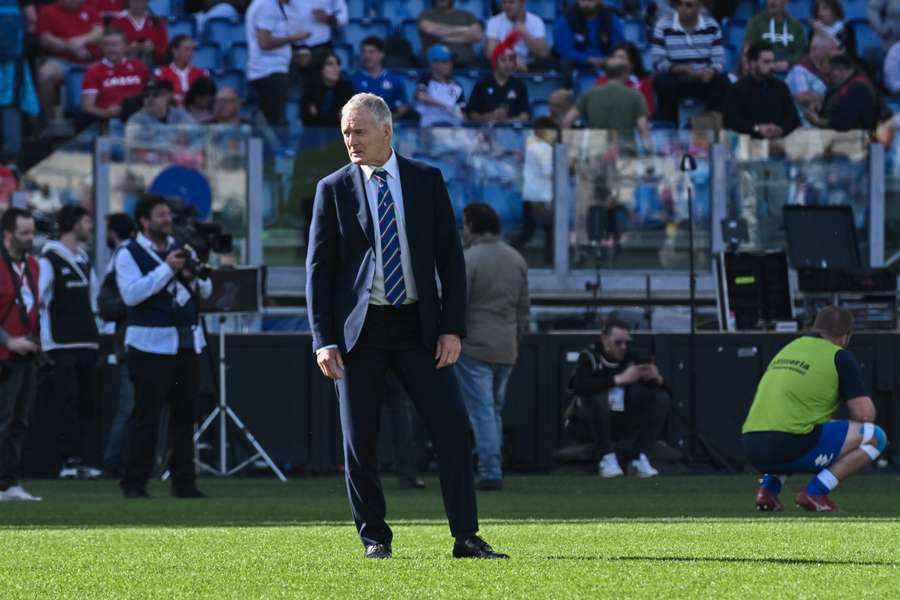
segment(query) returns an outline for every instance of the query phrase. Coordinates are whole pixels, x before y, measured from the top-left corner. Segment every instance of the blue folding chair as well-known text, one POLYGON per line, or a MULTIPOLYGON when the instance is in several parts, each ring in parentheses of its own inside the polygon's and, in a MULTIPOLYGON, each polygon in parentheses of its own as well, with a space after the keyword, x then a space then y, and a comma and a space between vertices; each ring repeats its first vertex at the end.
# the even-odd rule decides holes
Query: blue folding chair
POLYGON ((454 8, 472 13, 477 19, 484 19, 490 16, 490 0, 456 0, 454 3, 454 8))
POLYGON ((226 18, 212 18, 207 21, 205 25, 205 29, 203 37, 204 41, 217 43, 224 52, 228 52, 231 46, 237 43, 247 43, 244 21, 240 20, 234 20, 226 18))
POLYGON ((409 19, 417 19, 422 12, 431 6, 430 0, 383 0, 383 2, 376 2, 375 4, 380 6, 381 12, 377 15, 387 19, 394 24, 409 19))
POLYGON ((643 45, 646 41, 646 27, 643 21, 636 19, 629 19, 624 22, 624 33, 625 39, 639 46, 643 45))
POLYGON ((542 117, 549 116, 550 113, 549 102, 545 101, 533 101, 530 107, 531 117, 532 121, 542 117))
POLYGON ((334 46, 334 51, 341 61, 342 70, 349 73, 355 68, 354 57, 354 47, 349 44, 339 44, 334 46))
POLYGON ((465 100, 467 101, 471 98, 471 94, 475 84, 478 80, 484 77, 484 74, 476 71, 461 71, 453 74, 453 78, 463 87, 465 100))
POLYGON ((233 44, 228 53, 227 65, 229 68, 245 70, 248 58, 248 45, 243 43, 233 44))
POLYGON ((535 14, 545 20, 549 20, 554 21, 558 15, 558 5, 557 0, 527 0, 527 11, 535 14))
POLYGON ((858 55, 865 60, 875 66, 880 70, 883 58, 883 50, 882 41, 880 37, 871 27, 867 21, 861 21, 857 20, 851 24, 855 32, 857 45, 858 55))
POLYGON ((72 67, 66 75, 65 84, 65 111, 67 115, 74 116, 80 114, 80 102, 82 85, 85 73, 85 69, 81 67, 72 67))
POLYGON ((724 41, 726 45, 730 45, 741 49, 743 46, 744 33, 746 28, 746 22, 735 20, 730 21, 726 29, 724 41))
POLYGON ((214 78, 218 88, 227 86, 232 88, 242 97, 246 95, 247 88, 244 71, 235 69, 228 69, 215 73, 214 78))
POLYGON ((867 0, 844 0, 843 4, 846 20, 867 19, 866 6, 867 0))
POLYGON ((400 32, 403 38, 407 40, 412 48, 412 49, 416 57, 420 56, 422 51, 421 40, 418 29, 418 22, 414 19, 407 19, 400 25, 400 32))
POLYGON ((590 72, 580 71, 575 74, 574 91, 576 95, 580 95, 589 89, 593 87, 598 76, 597 72, 590 72))
POLYGON ((162 17, 167 17, 172 14, 170 3, 170 0, 149 0, 149 7, 151 12, 155 15, 162 17))
POLYGON ((198 67, 206 69, 211 72, 220 68, 220 55, 221 51, 217 43, 207 42, 197 47, 194 56, 193 63, 198 67))
POLYGON ((563 83, 561 76, 554 74, 537 74, 533 75, 527 75, 521 76, 527 83, 529 94, 530 101, 548 100, 552 92, 560 88, 568 86, 563 83))
POLYGON ((174 38, 177 35, 187 35, 192 38, 196 37, 196 21, 191 17, 179 17, 174 18, 170 18, 167 25, 168 35, 170 40, 174 38))
POLYGON ((377 36, 383 40, 387 38, 391 29, 391 25, 389 21, 382 19, 364 19, 362 20, 352 20, 341 30, 343 35, 343 41, 351 45, 354 49, 358 49, 363 39, 370 36, 377 36))

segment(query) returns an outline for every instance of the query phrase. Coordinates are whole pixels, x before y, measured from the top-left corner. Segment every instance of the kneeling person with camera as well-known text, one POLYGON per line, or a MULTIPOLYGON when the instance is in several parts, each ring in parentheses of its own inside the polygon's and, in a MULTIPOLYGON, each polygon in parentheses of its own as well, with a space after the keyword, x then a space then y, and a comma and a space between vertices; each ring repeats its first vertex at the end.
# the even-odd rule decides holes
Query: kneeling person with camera
POLYGON ((649 463, 648 454, 657 441, 669 412, 671 400, 661 375, 652 361, 636 359, 627 349, 631 339, 628 325, 618 319, 610 318, 605 323, 599 342, 583 351, 580 355, 569 386, 575 397, 567 412, 567 420, 579 421, 582 429, 587 429, 601 456, 598 468, 601 476, 607 478, 624 475, 612 446, 613 432, 619 438, 636 431, 635 458, 629 463, 633 473, 642 478, 655 476, 659 472, 649 463))
POLYGON ((128 309, 125 342, 134 389, 134 409, 129 428, 124 473, 120 485, 126 498, 149 498, 147 483, 153 471, 160 414, 164 401, 169 403, 172 491, 173 496, 187 498, 207 497, 196 488, 193 455, 193 409, 198 390, 198 356, 206 344, 199 322, 196 294, 206 299, 212 292, 212 282, 207 278, 198 278, 198 261, 194 251, 184 247, 172 237, 172 212, 165 197, 149 193, 142 196, 135 209, 135 217, 141 232, 116 255, 115 265, 118 288, 128 309))

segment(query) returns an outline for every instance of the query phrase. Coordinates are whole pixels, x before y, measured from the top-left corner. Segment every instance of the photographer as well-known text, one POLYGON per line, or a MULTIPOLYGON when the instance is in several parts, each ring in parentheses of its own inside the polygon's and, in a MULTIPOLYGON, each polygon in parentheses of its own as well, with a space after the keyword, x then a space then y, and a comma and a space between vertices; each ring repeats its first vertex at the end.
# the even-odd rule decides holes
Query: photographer
POLYGON ((635 475, 642 478, 655 476, 659 473, 650 463, 647 455, 658 439, 669 411, 671 400, 661 375, 652 361, 637 361, 627 348, 631 338, 627 324, 612 317, 605 322, 599 342, 583 351, 580 355, 569 386, 575 397, 566 412, 567 421, 573 421, 588 431, 600 454, 599 473, 604 479, 624 475, 612 446, 613 433, 618 438, 637 431, 635 447, 636 458, 629 463, 635 475))
POLYGON ((84 207, 69 203, 57 213, 59 239, 44 244, 40 261, 40 301, 41 344, 48 357, 46 367, 48 400, 57 405, 60 428, 61 469, 60 478, 94 479, 101 475, 101 470, 84 465, 84 439, 89 420, 97 400, 99 334, 95 319, 98 282, 89 258, 82 246, 90 242, 94 231, 92 218, 84 207))
POLYGON ((0 265, 0 501, 27 500, 42 500, 26 492, 17 480, 24 439, 33 408, 36 388, 36 367, 34 357, 39 348, 35 341, 38 332, 39 268, 37 261, 26 254, 32 249, 35 227, 34 220, 26 210, 11 207, 4 212, 0 221, 3 237, 0 265))
POLYGON ((134 406, 128 434, 124 473, 120 485, 126 498, 149 498, 147 484, 153 470, 160 414, 164 402, 168 402, 170 427, 172 495, 181 498, 203 498, 207 496, 196 488, 192 438, 193 408, 198 389, 198 356, 205 345, 203 333, 199 326, 196 293, 205 299, 213 293, 211 280, 197 278, 198 262, 194 250, 184 247, 172 237, 172 212, 166 198, 146 192, 138 201, 134 215, 141 232, 116 255, 115 265, 117 285, 128 310, 125 339, 129 368, 134 386, 134 406))

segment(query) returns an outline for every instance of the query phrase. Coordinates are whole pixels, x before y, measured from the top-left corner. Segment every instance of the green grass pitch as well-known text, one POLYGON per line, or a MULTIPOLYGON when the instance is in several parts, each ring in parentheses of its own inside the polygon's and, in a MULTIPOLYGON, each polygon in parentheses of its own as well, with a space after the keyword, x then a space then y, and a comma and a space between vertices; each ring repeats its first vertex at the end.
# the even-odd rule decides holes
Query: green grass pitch
MULTIPOLYGON (((452 542, 443 514, 436 479, 429 479, 427 491, 396 491, 393 479, 385 479, 391 523, 395 532, 393 561, 365 561, 351 521, 342 481, 337 478, 302 478, 283 485, 271 479, 201 480, 200 487, 215 497, 209 500, 174 500, 161 482, 151 485, 152 501, 124 501, 113 482, 26 481, 27 489, 46 498, 42 503, 0 503, 0 598, 498 598, 861 598, 900 598, 900 476, 864 476, 846 482, 833 494, 843 511, 837 515, 809 515, 791 506, 781 515, 758 514, 753 510, 754 476, 680 476, 606 481, 592 476, 510 476, 504 492, 479 494, 482 534, 494 546, 513 555, 510 561, 464 561, 450 559, 452 542)), ((790 480, 782 497, 788 501, 806 477, 790 480)))

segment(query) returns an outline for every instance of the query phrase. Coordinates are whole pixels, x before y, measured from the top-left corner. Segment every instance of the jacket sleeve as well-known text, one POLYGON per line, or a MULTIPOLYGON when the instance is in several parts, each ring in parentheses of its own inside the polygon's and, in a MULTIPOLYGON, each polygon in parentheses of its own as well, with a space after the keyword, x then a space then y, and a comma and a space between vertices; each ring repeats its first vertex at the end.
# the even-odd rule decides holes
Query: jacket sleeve
POLYGON ((145 275, 142 274, 130 251, 121 251, 116 254, 115 265, 117 284, 124 303, 128 306, 136 306, 165 288, 175 275, 167 263, 163 263, 145 275))
POLYGON ((783 131, 783 135, 786 136, 801 126, 801 121, 798 113, 797 108, 789 89, 786 85, 781 85, 782 95, 782 108, 783 120, 780 124, 783 131))
POLYGON ((528 323, 530 311, 530 305, 529 286, 527 274, 527 266, 523 266, 523 274, 517 307, 517 329, 518 337, 521 339, 528 330, 528 323))
POLYGON ((317 187, 313 208, 306 262, 306 298, 309 322, 313 338, 313 349, 317 350, 323 347, 337 344, 334 319, 334 285, 337 256, 336 241, 338 237, 333 188, 320 181, 317 187))
POLYGON ((755 125, 750 118, 747 117, 747 112, 744 108, 743 103, 745 96, 743 93, 743 86, 736 84, 729 87, 726 97, 724 120, 725 128, 744 134, 753 135, 753 126, 755 125))
POLYGON ((587 397, 595 394, 604 393, 614 386, 614 376, 600 371, 595 373, 592 367, 591 362, 585 351, 580 354, 578 359, 573 377, 573 383, 572 388, 576 395, 583 397, 587 397))
POLYGON ((467 291, 466 284, 467 279, 464 255, 449 195, 442 174, 435 169, 436 177, 434 195, 436 199, 435 212, 435 229, 434 233, 436 269, 440 280, 442 293, 440 321, 438 329, 438 334, 453 334, 462 337, 466 336, 465 319, 467 291))

